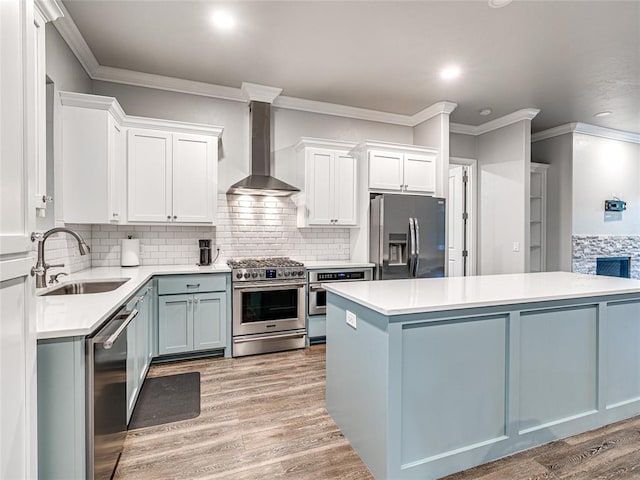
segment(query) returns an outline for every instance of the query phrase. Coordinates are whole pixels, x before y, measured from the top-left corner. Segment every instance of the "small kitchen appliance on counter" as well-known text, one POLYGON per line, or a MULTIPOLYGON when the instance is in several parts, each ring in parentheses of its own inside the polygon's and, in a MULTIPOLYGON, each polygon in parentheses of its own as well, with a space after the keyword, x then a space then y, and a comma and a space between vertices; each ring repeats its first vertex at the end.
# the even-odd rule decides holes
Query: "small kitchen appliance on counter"
POLYGON ((199 261, 198 265, 202 266, 206 266, 211 265, 212 261, 211 251, 212 247, 211 246, 212 240, 208 239, 199 239, 199 261))
POLYGON ((305 292, 306 282, 304 264, 286 257, 231 259, 226 262, 232 270, 233 298, 233 313, 232 330, 233 340, 232 353, 234 357, 293 349, 304 348, 306 341, 305 315, 306 311, 305 292))

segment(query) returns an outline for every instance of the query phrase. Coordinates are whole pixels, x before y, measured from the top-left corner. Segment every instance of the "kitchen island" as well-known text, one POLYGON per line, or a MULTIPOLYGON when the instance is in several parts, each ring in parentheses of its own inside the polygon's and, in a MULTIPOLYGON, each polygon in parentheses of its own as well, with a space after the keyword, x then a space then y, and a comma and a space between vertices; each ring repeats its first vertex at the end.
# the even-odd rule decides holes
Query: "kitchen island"
POLYGON ((640 414, 640 281, 607 277, 556 272, 542 273, 327 284, 326 402, 328 411, 376 479, 434 479, 526 449, 640 414))

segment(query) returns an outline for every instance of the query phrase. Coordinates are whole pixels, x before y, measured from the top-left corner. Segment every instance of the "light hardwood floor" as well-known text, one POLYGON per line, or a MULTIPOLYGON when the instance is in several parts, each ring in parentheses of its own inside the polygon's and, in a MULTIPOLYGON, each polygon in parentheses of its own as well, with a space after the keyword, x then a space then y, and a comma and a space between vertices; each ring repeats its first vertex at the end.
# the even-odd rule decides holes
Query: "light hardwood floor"
MULTIPOLYGON (((206 359, 151 366, 149 377, 196 371, 201 372, 201 415, 194 419, 129 431, 115 479, 214 479, 237 480, 252 479, 349 480, 373 478, 325 410, 325 347, 319 344, 309 349, 233 359, 206 359)), ((626 421, 550 444, 447 477, 447 480, 526 480, 558 479, 575 480, 640 480, 640 416, 626 421)))

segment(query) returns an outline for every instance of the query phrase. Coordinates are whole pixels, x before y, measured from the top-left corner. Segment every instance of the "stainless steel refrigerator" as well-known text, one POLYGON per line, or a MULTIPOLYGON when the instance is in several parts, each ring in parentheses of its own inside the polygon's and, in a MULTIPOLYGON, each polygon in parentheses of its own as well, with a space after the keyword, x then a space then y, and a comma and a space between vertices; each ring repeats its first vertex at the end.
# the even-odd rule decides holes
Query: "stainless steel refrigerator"
POLYGON ((371 199, 370 210, 370 237, 369 241, 370 261, 375 264, 374 273, 376 279, 390 279, 436 277, 443 277, 445 273, 445 200, 441 198, 415 195, 381 194, 371 199))

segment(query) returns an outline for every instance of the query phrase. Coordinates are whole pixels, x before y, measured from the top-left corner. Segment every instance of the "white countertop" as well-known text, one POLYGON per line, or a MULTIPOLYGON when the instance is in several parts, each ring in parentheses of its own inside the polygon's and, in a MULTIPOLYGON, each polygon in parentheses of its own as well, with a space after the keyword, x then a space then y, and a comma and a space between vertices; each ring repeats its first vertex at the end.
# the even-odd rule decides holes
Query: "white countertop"
POLYGON ((61 284, 80 280, 99 280, 122 278, 131 278, 124 285, 110 292, 78 295, 64 295, 40 296, 40 292, 47 292, 45 288, 36 294, 36 308, 37 338, 42 339, 89 335, 112 314, 153 275, 228 273, 232 271, 225 265, 216 265, 205 267, 186 265, 158 265, 156 266, 124 267, 103 267, 86 269, 61 278, 61 284))
POLYGON ((388 316, 469 308, 523 303, 630 293, 640 293, 640 281, 613 277, 579 274, 564 272, 546 272, 544 273, 514 274, 460 277, 412 279, 359 282, 329 283, 322 285, 325 289, 388 316))
POLYGON ((374 267, 374 263, 364 262, 354 262, 346 260, 336 260, 334 261, 305 261, 304 264, 305 268, 309 270, 323 269, 340 268, 355 268, 374 267))

